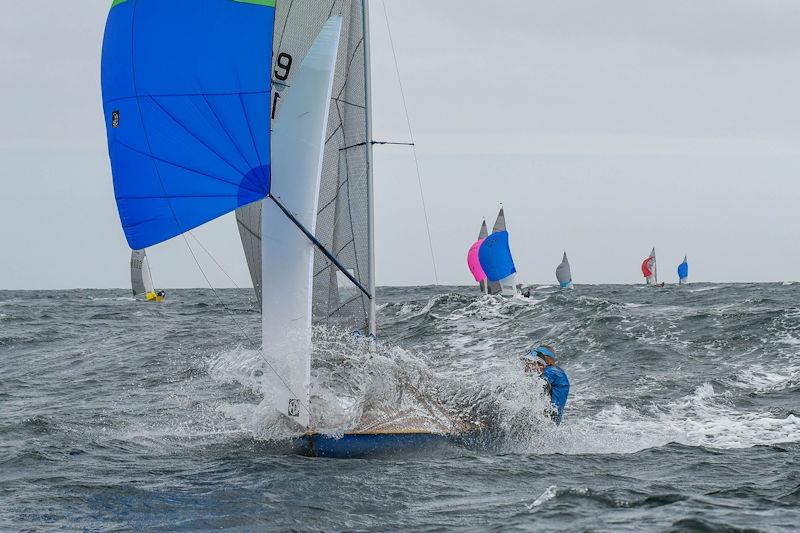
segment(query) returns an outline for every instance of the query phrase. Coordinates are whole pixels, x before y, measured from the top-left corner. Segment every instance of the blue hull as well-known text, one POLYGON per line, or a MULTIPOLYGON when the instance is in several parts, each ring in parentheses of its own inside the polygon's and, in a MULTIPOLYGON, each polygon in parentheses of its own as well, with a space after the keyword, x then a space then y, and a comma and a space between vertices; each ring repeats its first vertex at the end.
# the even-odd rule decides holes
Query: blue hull
POLYGON ((338 438, 319 434, 304 435, 298 439, 300 453, 313 457, 338 458, 354 458, 368 456, 402 454, 435 448, 448 445, 450 440, 447 435, 428 433, 387 433, 365 434, 346 434, 338 438))

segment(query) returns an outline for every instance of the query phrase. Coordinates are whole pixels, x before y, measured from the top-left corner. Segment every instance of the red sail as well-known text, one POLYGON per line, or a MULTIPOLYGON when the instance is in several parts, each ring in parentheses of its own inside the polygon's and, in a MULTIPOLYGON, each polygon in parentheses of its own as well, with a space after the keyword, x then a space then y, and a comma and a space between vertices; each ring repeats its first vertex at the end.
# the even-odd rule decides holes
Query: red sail
POLYGON ((653 260, 652 255, 644 260, 641 267, 644 277, 649 277, 653 274, 651 270, 650 269, 650 262, 653 260))

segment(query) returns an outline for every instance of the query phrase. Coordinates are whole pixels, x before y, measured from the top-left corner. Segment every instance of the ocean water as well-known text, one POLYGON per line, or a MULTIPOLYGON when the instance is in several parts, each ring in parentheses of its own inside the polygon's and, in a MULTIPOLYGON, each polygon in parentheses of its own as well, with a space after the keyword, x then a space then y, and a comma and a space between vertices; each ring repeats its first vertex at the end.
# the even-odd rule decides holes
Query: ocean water
POLYGON ((314 402, 339 409, 333 433, 347 429, 372 404, 421 396, 442 405, 452 417, 483 421, 483 438, 439 450, 393 457, 343 460, 310 458, 289 454, 280 445, 287 435, 265 406, 265 367, 257 352, 260 318, 249 290, 219 290, 220 301, 208 290, 173 290, 163 304, 134 302, 125 291, 0 291, 0 530, 396 530, 791 531, 800 525, 800 284, 697 284, 656 290, 633 286, 578 286, 573 292, 539 286, 530 299, 490 297, 464 287, 383 288, 379 291, 381 344, 374 353, 352 342, 343 331, 317 329, 314 402), (541 381, 522 373, 519 357, 527 346, 542 341, 554 344, 573 385, 564 423, 558 428, 546 419, 541 381))

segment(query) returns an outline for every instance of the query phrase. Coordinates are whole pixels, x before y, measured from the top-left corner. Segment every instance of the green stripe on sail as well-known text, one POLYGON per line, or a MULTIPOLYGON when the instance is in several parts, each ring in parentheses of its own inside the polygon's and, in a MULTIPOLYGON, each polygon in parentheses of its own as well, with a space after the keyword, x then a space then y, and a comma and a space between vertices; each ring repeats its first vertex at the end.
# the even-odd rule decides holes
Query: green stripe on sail
POLYGON ((275 7, 276 0, 233 0, 237 2, 266 6, 269 7, 275 7))
POLYGON ((112 9, 118 5, 123 3, 127 1, 128 0, 113 0, 111 7, 112 9))

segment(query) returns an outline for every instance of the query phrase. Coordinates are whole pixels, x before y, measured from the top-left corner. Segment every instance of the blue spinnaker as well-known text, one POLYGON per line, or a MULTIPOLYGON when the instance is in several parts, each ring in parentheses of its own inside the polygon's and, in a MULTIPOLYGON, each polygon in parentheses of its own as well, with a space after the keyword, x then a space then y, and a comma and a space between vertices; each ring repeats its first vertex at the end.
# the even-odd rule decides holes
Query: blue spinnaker
POLYGON ((509 245, 509 236, 507 231, 498 231, 488 236, 483 242, 479 250, 479 258, 480 264, 486 275, 490 281, 498 281, 507 277, 516 272, 509 245))
POLYGON ((122 225, 130 247, 137 250, 162 242, 248 203, 262 199, 268 194, 270 179, 270 110, 272 37, 274 21, 274 0, 114 0, 106 25, 102 58, 102 91, 115 195, 122 225))
POLYGON ((688 278, 688 263, 686 262, 682 262, 678 267, 678 271, 679 279, 684 279, 688 278))

